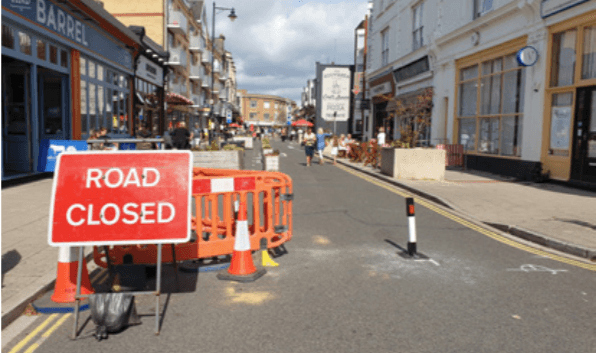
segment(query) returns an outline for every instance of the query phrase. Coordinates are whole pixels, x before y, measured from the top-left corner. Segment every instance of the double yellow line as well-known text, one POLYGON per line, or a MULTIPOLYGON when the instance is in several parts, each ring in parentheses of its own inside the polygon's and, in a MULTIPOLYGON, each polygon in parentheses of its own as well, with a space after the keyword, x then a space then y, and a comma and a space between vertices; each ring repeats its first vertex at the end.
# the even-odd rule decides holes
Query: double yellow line
MULTIPOLYGON (((57 318, 60 314, 52 314, 39 326, 30 333, 21 341, 14 347, 8 353, 17 353, 22 349, 34 338, 57 318)), ((33 352, 61 325, 71 316, 70 312, 69 314, 65 314, 61 317, 31 345, 28 348, 24 353, 29 353, 33 352)))
MULTIPOLYGON (((35 337, 60 316, 60 314, 52 314, 43 322, 8 352, 11 353, 18 353, 32 341, 35 337)), ((68 313, 62 315, 55 323, 24 351, 24 353, 32 353, 46 340, 50 337, 55 330, 59 327, 73 314, 68 313)), ((93 283, 101 283, 108 277, 108 270, 102 269, 93 279, 93 283)))
POLYGON ((348 167, 338 164, 337 167, 349 173, 403 197, 414 197, 416 203, 445 217, 500 242, 515 248, 537 255, 546 257, 560 262, 592 271, 596 271, 596 264, 591 264, 563 257, 534 248, 518 242, 472 223, 454 214, 444 210, 420 198, 400 190, 395 187, 367 176, 348 167))

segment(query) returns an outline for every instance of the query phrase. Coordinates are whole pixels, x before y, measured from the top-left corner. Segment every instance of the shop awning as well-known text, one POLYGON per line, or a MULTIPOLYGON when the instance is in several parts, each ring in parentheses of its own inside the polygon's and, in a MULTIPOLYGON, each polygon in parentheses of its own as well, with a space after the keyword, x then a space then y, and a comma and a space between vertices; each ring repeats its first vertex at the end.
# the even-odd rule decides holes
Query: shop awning
POLYGON ((193 101, 181 95, 175 93, 169 92, 166 95, 166 102, 169 104, 189 105, 193 105, 194 103, 193 101))

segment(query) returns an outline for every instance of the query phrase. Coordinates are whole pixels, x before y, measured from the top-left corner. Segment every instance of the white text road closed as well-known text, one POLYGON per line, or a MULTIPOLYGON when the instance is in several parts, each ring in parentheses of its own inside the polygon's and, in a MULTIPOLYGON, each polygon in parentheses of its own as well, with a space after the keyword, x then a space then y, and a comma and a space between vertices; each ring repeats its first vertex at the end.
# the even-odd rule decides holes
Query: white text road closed
POLYGON ((192 155, 186 151, 153 152, 149 151, 124 151, 122 152, 61 154, 58 160, 51 205, 49 231, 49 244, 56 246, 104 245, 156 243, 173 243, 189 241, 190 235, 191 213, 192 155))

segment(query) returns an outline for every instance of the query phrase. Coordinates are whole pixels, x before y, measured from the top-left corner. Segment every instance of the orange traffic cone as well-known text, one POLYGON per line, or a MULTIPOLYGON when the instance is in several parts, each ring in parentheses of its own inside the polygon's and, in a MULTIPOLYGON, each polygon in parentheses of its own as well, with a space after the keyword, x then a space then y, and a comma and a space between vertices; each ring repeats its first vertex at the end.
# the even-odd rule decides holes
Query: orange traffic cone
POLYGON ((238 218, 236 222, 236 231, 234 249, 230 265, 227 271, 222 272, 217 275, 217 278, 221 280, 231 280, 241 282, 250 282, 254 281, 262 276, 266 273, 266 269, 257 270, 253 262, 249 236, 248 227, 246 206, 244 202, 241 202, 239 206, 238 218))
MULTIPOLYGON (((79 247, 60 247, 59 252, 57 275, 54 292, 51 298, 51 300, 57 303, 71 303, 75 302, 76 286, 77 280, 78 262, 77 258, 79 247)), ((81 277, 81 294, 93 294, 94 291, 91 285, 88 273, 86 260, 83 258, 83 263, 81 277)))

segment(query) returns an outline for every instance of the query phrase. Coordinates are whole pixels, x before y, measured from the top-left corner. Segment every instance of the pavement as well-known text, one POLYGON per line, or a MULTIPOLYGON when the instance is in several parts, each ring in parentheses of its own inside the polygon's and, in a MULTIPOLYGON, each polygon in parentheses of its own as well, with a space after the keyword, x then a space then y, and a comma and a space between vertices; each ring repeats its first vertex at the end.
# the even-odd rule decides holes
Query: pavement
MULTIPOLYGON (((381 174, 379 170, 353 163, 345 159, 338 159, 338 163, 360 170, 379 179, 392 183, 419 196, 441 204, 469 217, 539 244, 596 262, 596 226, 593 215, 596 204, 596 193, 548 183, 540 184, 515 181, 493 175, 468 171, 448 170, 444 181, 394 179, 381 174)), ((58 249, 48 245, 47 234, 51 193, 53 180, 49 178, 3 189, 1 194, 2 208, 2 330, 22 314, 27 305, 46 292, 53 289, 57 265, 58 249)), ((93 273, 95 265, 89 260, 89 272, 93 273)), ((86 248, 87 257, 93 249, 86 248)), ((299 144, 291 142, 297 149, 299 144)))

